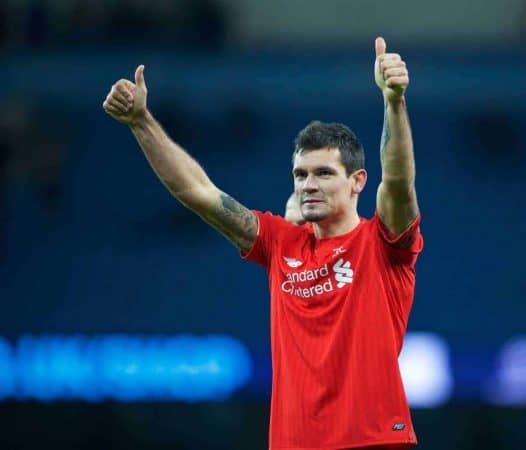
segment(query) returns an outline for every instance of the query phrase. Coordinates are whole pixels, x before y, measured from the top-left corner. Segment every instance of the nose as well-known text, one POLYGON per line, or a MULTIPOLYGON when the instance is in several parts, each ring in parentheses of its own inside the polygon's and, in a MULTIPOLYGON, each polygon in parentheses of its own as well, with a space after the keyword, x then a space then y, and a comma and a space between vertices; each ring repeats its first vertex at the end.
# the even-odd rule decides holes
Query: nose
POLYGON ((311 174, 309 174, 306 178, 303 184, 302 189, 304 192, 314 192, 318 190, 319 188, 316 178, 311 174))

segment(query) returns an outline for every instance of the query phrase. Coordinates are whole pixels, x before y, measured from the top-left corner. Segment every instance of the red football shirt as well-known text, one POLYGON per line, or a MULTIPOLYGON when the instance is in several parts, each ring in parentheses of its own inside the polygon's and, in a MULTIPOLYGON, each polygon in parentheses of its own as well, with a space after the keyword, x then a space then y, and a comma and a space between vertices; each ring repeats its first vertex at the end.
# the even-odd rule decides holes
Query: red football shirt
POLYGON ((398 444, 417 444, 398 364, 398 360, 414 295, 415 278, 414 265, 423 245, 418 218, 405 233, 396 239, 411 243, 406 249, 397 248, 377 216, 369 220, 362 219, 359 225, 348 233, 332 238, 316 239, 311 225, 295 226, 278 216, 256 211, 259 221, 258 237, 246 258, 261 264, 268 269, 271 298, 271 339, 273 375, 269 443, 270 450, 332 450, 373 445, 398 444))

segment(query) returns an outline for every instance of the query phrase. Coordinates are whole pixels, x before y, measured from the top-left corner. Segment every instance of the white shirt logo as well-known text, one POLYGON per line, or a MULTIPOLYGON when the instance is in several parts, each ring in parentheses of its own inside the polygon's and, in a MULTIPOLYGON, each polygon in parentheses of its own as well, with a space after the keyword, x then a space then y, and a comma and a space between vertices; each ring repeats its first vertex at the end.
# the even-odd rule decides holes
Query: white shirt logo
POLYGON ((334 264, 333 269, 335 273, 335 280, 338 281, 337 287, 340 288, 344 287, 348 283, 352 283, 353 279, 354 271, 350 267, 350 262, 348 261, 345 262, 342 257, 334 264))
MULTIPOLYGON (((320 267, 312 269, 306 269, 301 271, 285 272, 285 279, 281 285, 281 290, 287 294, 291 294, 303 299, 309 299, 325 293, 331 292, 338 288, 340 289, 353 282, 354 271, 351 267, 351 263, 341 258, 332 266, 332 272, 328 262, 320 267), (313 282, 305 285, 304 282, 313 282), (330 275, 334 272, 334 278, 330 275)), ((290 267, 296 268, 304 263, 293 258, 283 257, 290 267)))
POLYGON ((300 267, 303 263, 303 262, 294 258, 283 257, 289 267, 294 268, 300 267))

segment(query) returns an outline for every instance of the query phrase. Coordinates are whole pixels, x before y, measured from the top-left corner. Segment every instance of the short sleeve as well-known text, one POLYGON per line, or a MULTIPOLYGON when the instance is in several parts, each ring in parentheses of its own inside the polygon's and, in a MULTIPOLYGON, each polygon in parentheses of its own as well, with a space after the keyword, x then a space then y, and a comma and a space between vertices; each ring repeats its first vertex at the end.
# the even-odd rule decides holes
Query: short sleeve
POLYGON ((395 263, 413 266, 416 262, 418 255, 423 249, 423 238, 420 229, 421 218, 420 214, 416 217, 409 227, 401 234, 394 236, 381 221, 376 211, 373 220, 376 223, 376 227, 386 253, 391 261, 395 263))
POLYGON ((269 268, 274 244, 275 246, 283 224, 289 225, 282 217, 274 215, 269 212, 262 213, 262 212, 254 210, 258 220, 258 229, 257 236, 250 250, 246 253, 240 252, 241 257, 248 260, 262 265, 267 268, 269 268))

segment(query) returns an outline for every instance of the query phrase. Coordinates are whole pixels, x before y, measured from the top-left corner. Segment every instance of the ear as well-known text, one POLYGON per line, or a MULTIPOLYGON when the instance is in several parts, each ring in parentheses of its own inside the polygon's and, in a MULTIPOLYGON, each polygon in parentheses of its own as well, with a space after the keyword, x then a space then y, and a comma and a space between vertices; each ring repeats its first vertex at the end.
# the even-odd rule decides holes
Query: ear
POLYGON ((353 184, 352 191, 353 194, 360 194, 364 188, 367 180, 367 173, 365 169, 361 169, 352 173, 351 176, 353 180, 353 184))

